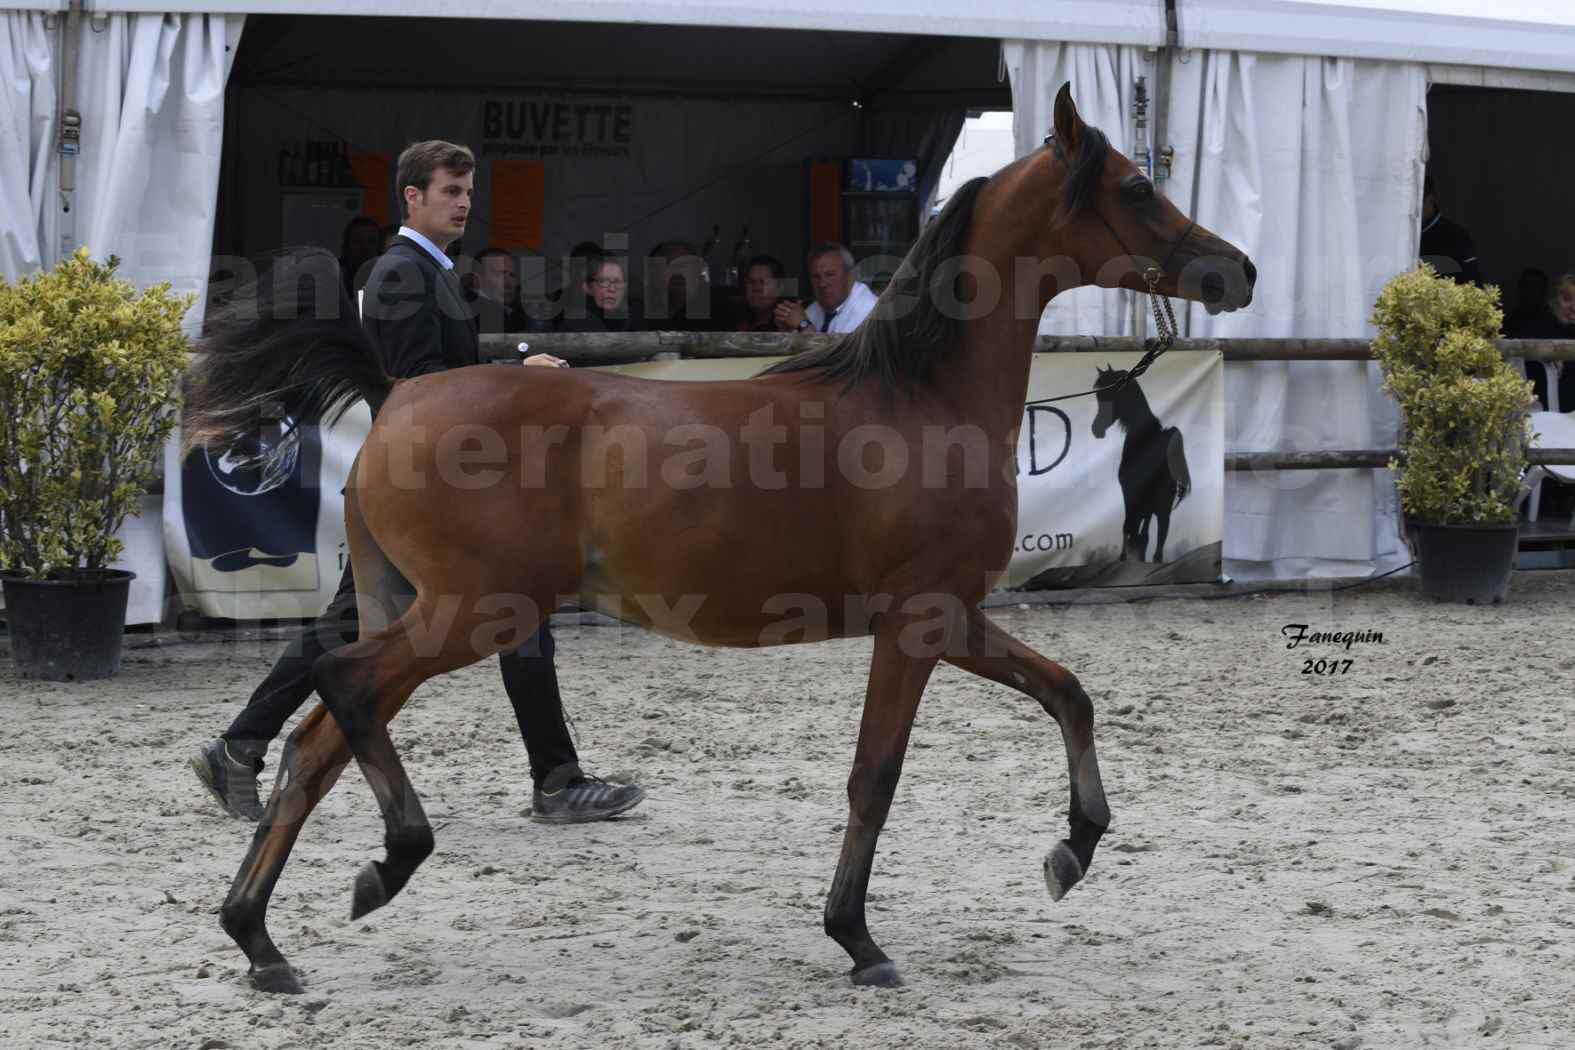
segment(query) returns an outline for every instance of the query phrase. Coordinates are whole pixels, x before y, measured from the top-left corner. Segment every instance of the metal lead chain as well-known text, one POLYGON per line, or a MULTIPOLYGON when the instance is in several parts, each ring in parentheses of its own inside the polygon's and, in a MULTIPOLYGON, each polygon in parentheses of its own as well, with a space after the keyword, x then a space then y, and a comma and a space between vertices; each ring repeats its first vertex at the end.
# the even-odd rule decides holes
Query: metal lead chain
POLYGON ((1178 328, 1169 299, 1156 292, 1160 271, 1156 268, 1149 268, 1144 274, 1149 290, 1157 337, 1145 340, 1145 352, 1140 361, 1117 382, 1109 387, 1099 387, 1078 393, 1026 401, 1025 405, 1041 404, 1101 393, 1108 389, 1112 393, 1143 375, 1155 360, 1174 345, 1178 328))

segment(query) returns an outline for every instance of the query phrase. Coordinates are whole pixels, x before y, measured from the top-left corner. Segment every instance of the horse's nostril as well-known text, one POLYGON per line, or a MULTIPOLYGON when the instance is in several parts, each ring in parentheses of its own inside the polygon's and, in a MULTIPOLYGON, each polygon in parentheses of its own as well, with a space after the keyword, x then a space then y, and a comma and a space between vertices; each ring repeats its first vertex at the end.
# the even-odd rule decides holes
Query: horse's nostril
POLYGON ((1200 290, 1204 303, 1219 303, 1225 297, 1226 285, 1223 276, 1216 272, 1209 272, 1203 276, 1200 290))

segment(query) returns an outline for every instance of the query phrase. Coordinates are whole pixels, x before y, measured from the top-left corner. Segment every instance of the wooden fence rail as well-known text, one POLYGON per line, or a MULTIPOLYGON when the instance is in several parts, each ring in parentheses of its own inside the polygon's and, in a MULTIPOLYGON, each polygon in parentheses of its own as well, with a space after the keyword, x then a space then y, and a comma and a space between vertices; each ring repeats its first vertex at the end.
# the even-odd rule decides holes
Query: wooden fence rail
MULTIPOLYGON (((549 352, 576 365, 600 365, 635 362, 666 354, 699 359, 778 356, 831 345, 839 337, 817 333, 638 332, 632 333, 525 333, 481 336, 483 357, 508 360, 518 357, 517 345, 524 341, 532 352, 549 352)), ((1372 359, 1369 341, 1358 339, 1179 339, 1173 349, 1220 352, 1226 361, 1360 361, 1372 359)), ((1110 353, 1142 352, 1142 342, 1131 337, 1042 336, 1036 340, 1035 352, 1110 353)), ((1534 361, 1575 361, 1575 340, 1499 340, 1502 354, 1534 361)))
MULTIPOLYGON (((778 356, 828 346, 839 337, 825 334, 637 332, 633 333, 532 333, 482 336, 482 356, 494 359, 517 360, 522 341, 532 353, 546 352, 583 366, 631 363, 659 357, 710 359, 778 356)), ((1285 361, 1371 361, 1370 342, 1360 339, 1246 338, 1242 339, 1179 339, 1173 349, 1220 352, 1226 361, 1264 362, 1285 361)), ((1386 468, 1395 450, 1327 450, 1299 452, 1226 452, 1226 471, 1386 468)), ((1036 340, 1035 353, 1130 353, 1144 350, 1142 341, 1129 337, 1041 336, 1036 340)), ((1532 361, 1575 361, 1575 340, 1499 340, 1502 355, 1532 361)), ((1575 449, 1534 449, 1529 456, 1531 464, 1575 465, 1575 449)))

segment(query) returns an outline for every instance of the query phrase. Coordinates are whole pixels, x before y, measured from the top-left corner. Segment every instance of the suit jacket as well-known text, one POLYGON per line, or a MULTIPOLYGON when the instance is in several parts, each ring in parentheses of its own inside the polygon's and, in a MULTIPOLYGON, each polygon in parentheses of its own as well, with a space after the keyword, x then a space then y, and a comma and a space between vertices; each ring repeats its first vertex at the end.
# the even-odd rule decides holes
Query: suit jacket
POLYGON ((426 250, 408 238, 398 237, 378 260, 367 281, 362 308, 362 323, 381 353, 385 371, 397 378, 407 378, 480 363, 479 342, 473 317, 454 271, 442 269, 426 250))

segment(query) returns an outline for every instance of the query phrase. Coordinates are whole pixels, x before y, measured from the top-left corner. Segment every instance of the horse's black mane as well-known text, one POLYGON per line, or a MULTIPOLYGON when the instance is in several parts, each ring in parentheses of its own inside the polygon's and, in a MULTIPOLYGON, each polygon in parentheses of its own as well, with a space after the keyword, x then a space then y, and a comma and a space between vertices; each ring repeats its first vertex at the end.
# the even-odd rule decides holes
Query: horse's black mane
MULTIPOLYGON (((809 378, 842 383, 844 390, 872 378, 885 390, 914 388, 929 381, 935 363, 960 344, 961 322, 956 284, 962 248, 980 192, 989 179, 981 177, 964 184, 954 193, 939 216, 928 225, 861 326, 825 349, 806 351, 766 368, 762 374, 808 372, 809 378)), ((1085 130, 1061 188, 1063 217, 1089 205, 1109 148, 1105 136, 1091 126, 1085 130)))
POLYGON ((1080 136, 1077 154, 1068 161, 1057 139, 1050 139, 1058 155, 1069 167, 1061 189, 1061 204, 1057 219, 1063 222, 1082 210, 1091 206, 1098 182, 1103 173, 1108 153, 1108 140, 1101 130, 1086 126, 1080 136))

